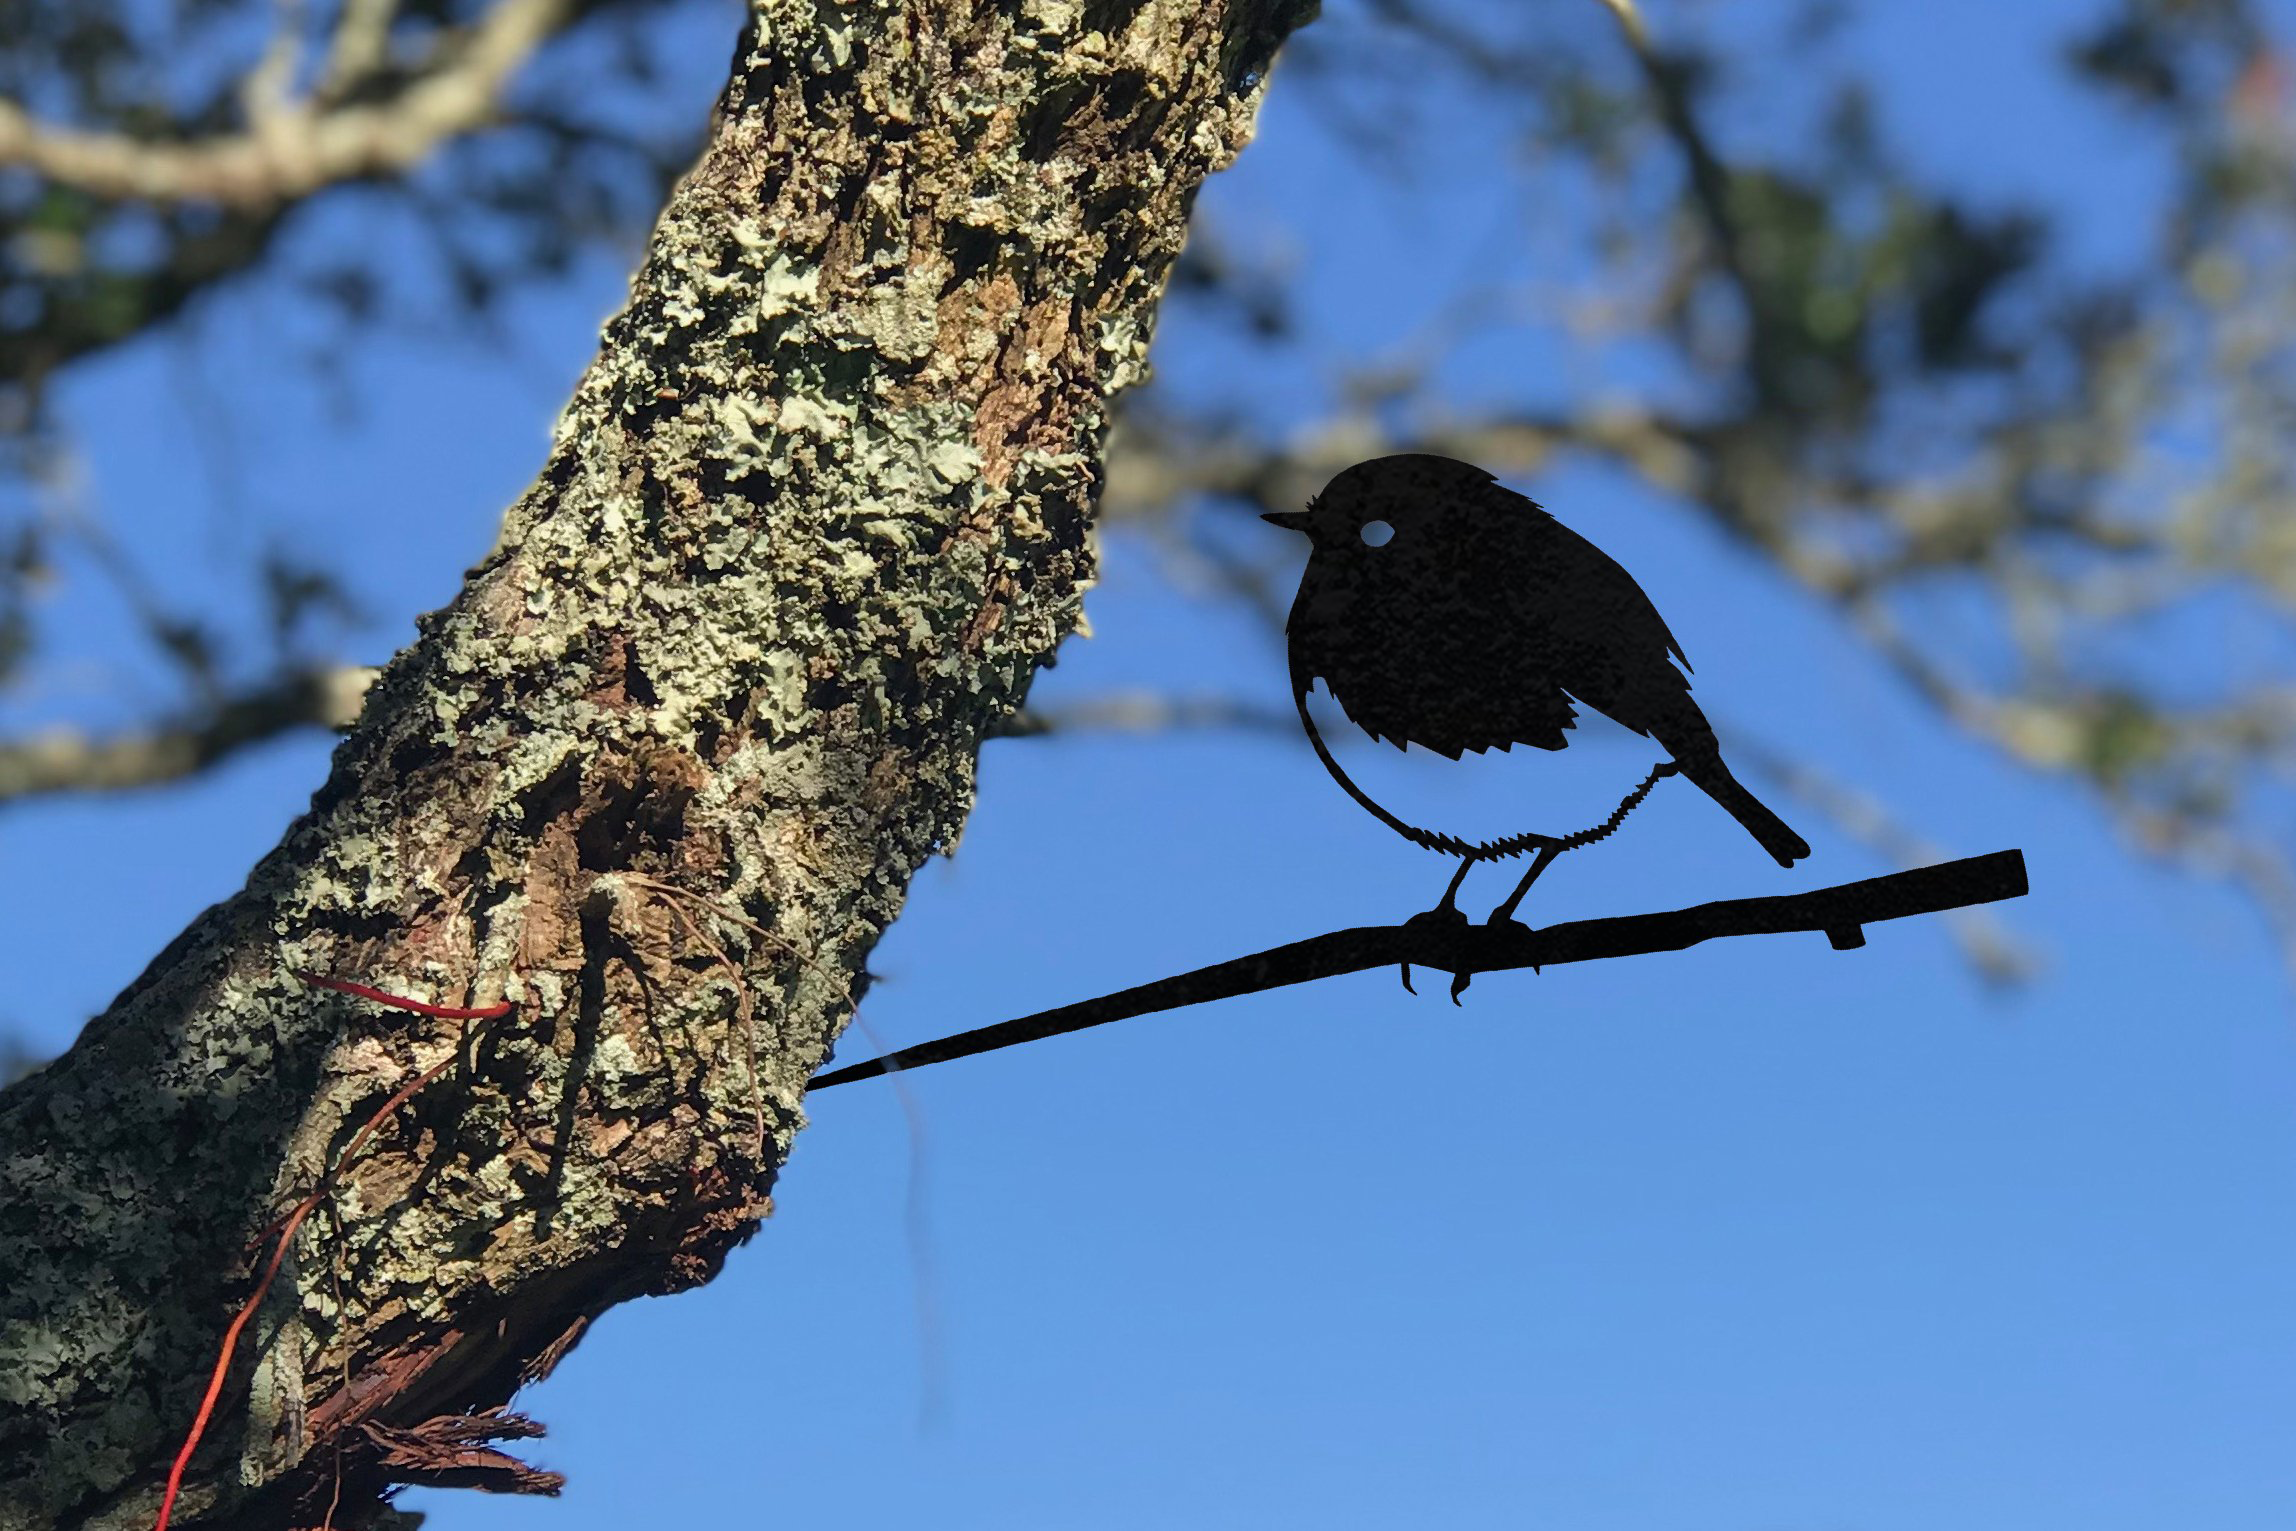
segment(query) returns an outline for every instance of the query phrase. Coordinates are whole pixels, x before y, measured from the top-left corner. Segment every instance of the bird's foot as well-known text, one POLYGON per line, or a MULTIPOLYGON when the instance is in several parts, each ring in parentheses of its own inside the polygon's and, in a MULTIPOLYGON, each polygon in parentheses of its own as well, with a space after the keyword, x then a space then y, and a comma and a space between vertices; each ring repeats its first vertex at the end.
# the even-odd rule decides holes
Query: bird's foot
MULTIPOLYGON (((1452 946, 1469 925, 1467 916, 1447 902, 1435 909, 1423 912, 1406 921, 1404 930, 1443 946, 1452 946)), ((1454 973, 1451 995, 1455 1005, 1467 984, 1467 975, 1454 973)), ((1402 982, 1407 991, 1416 994, 1411 978, 1411 964, 1407 962, 1401 964, 1402 982)))
MULTIPOLYGON (((1526 939, 1532 935, 1534 928, 1515 918, 1512 905, 1502 905, 1491 912, 1484 922, 1488 929, 1510 929, 1526 939)), ((1535 963, 1531 967, 1535 973, 1540 971, 1539 965, 1535 963)))

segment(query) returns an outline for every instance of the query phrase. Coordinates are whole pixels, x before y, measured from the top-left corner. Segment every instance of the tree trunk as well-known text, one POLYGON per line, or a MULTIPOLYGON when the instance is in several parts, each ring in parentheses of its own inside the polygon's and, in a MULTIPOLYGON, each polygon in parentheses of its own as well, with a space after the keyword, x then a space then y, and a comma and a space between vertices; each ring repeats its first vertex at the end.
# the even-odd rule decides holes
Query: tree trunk
POLYGON ((766 1193, 802 1119, 802 1091, 858 1000, 865 961, 924 857, 953 843, 971 799, 977 747, 1077 618, 1111 397, 1141 376, 1150 327, 1198 185, 1247 141, 1271 55, 1311 0, 757 0, 705 153, 668 204, 631 294, 564 416, 542 477, 510 511, 497 548, 379 679, 325 786, 237 896, 203 913, 60 1059, 0 1095, 0 1528, 143 1526, 280 1216, 336 1171, 244 1337, 176 1519, 287 1527, 378 1523, 391 1482, 555 1486, 484 1445, 485 1420, 612 1302, 702 1283, 770 1210, 766 1193), (390 1009, 300 982, 298 969, 457 1007, 516 1001, 502 1018, 462 1021, 390 1009), (444 1064, 434 1083, 385 1112, 402 1085, 444 1064))

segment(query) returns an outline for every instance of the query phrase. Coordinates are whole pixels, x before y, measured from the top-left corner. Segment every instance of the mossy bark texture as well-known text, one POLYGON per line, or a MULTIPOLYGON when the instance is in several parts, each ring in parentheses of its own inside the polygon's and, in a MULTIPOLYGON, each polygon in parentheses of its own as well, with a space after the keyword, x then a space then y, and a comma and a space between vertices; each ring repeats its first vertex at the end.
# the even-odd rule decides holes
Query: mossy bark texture
POLYGON ((0 1095, 0 1528, 149 1526, 161 1482, 279 1215, 336 1170, 243 1340, 177 1522, 288 1527, 379 1523, 393 1481, 552 1487, 487 1443, 519 1432, 497 1409, 614 1301, 702 1283, 769 1210, 766 1192, 802 1119, 802 1090, 856 1004, 865 960, 923 859, 954 841, 971 800, 977 747, 1077 618, 1110 399, 1136 378, 1195 190, 1246 143, 1272 52, 1313 0, 756 0, 702 159, 677 190, 536 484, 509 512, 498 546, 379 679, 323 790, 238 895, 206 912, 54 1063, 0 1095), (516 1001, 500 1019, 460 1021, 410 1014, 304 984, 299 969, 457 1007, 516 1001), (402 1085, 443 1061, 444 1073, 343 1150, 402 1085))

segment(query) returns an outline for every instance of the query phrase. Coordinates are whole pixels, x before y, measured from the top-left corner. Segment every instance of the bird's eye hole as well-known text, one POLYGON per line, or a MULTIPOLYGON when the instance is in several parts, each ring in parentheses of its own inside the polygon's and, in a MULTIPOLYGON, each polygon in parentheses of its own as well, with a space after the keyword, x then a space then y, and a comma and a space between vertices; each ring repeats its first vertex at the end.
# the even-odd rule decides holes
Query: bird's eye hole
POLYGON ((1365 545, 1376 548, 1385 546, 1394 536, 1394 528, 1383 520, 1374 520, 1367 523, 1361 528, 1360 535, 1362 541, 1365 545))

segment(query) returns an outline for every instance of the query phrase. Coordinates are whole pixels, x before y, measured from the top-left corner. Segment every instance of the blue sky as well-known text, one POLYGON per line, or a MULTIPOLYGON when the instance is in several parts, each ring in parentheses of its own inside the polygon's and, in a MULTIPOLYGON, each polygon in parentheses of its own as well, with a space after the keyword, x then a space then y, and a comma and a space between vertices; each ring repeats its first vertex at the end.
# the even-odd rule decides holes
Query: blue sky
MULTIPOLYGON (((1821 608, 1679 508, 1612 474, 1569 465, 1522 486, 1636 572, 1696 661, 1699 695, 1721 723, 1868 792, 1950 855, 2022 846, 2035 892, 2002 915, 2047 965, 2022 991, 1987 990, 1933 920, 1875 927, 1854 954, 1809 935, 1477 981, 1462 1010, 1375 973, 1134 1022, 915 1075, 897 1092, 874 1082, 822 1096, 777 1192, 778 1214, 708 1290, 616 1309, 524 1406, 552 1429, 530 1455, 573 1479, 560 1503, 410 1493, 443 1529, 697 1523, 1016 1528, 1549 1526, 1580 1531, 2280 1530, 2296 1512, 2296 1054, 2285 975, 2255 915, 2232 894, 2132 857, 2078 795, 1946 730, 1821 608)), ((92 505, 151 568, 228 588, 249 552, 279 539, 348 568, 373 616, 358 657, 379 658, 451 592, 543 455, 549 421, 621 291, 625 268, 603 258, 514 302, 501 339, 371 335, 349 364, 346 414, 292 355, 304 319, 290 300, 252 290, 211 307, 193 344, 144 345, 75 374, 67 398, 92 505)), ((994 742, 983 755, 980 804, 954 858, 929 864, 879 956, 865 1022, 894 1045, 1061 1003, 1337 926, 1397 919, 1430 902, 1448 869, 1365 819, 1292 737, 1208 734, 994 742)), ((205 903, 228 894, 322 779, 326 740, 269 747, 185 788, 0 815, 1 1021, 58 1048, 205 903)), ((2053 83, 2053 50, 2087 5, 1954 2, 1857 22, 1839 46, 1888 70, 1884 126, 1936 175, 2061 209, 2075 260, 2133 259, 2152 231, 2127 209, 2152 174, 2125 124, 2053 83)), ((1320 358, 1378 355, 1440 295, 1396 286, 1395 269, 1465 270, 1526 195, 1458 168, 1405 185, 1366 178, 1287 93, 1279 70, 1260 142, 1201 199, 1214 221, 1291 230, 1320 358)), ((1551 872, 1527 912, 1548 921, 1824 884, 1887 869, 1807 810, 1787 810, 1817 854, 1784 874, 1695 793, 1662 788, 1614 841, 1551 872)), ((1281 653, 1247 615, 1172 589, 1141 545, 1111 537, 1090 640, 1070 642, 1037 693, 1049 705, 1133 685, 1282 704, 1281 653)), ((1183 397, 1307 418, 1312 376, 1176 313, 1158 343, 1162 381, 1183 397)), ((1476 344, 1446 381, 1470 398, 1550 397, 1587 379, 1548 324, 1476 344)), ((85 667, 13 706, 18 716, 100 716, 117 649, 79 632, 85 667)), ((694 109, 724 58, 722 16, 691 22, 694 109)), ((1659 26, 1760 26, 1773 8, 1654 8, 1659 26)), ((1744 142, 1792 128, 1744 91, 1744 142)), ((113 622, 95 597, 67 592, 54 621, 113 622)), ((300 237, 375 238, 347 208, 300 237)), ((1469 885, 1478 911, 1506 890, 1489 871, 1469 885)), ((1508 256, 1535 279, 1541 240, 1508 256)))

